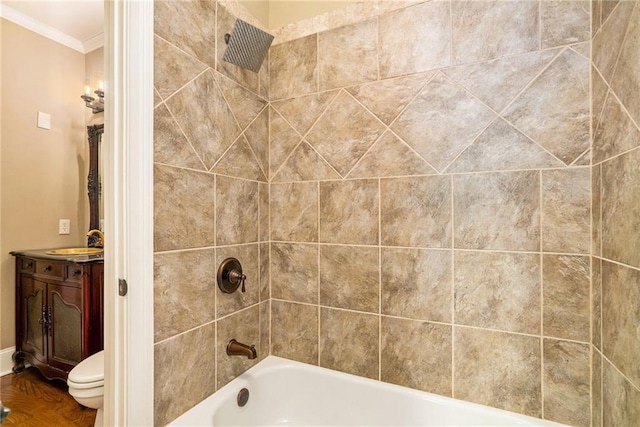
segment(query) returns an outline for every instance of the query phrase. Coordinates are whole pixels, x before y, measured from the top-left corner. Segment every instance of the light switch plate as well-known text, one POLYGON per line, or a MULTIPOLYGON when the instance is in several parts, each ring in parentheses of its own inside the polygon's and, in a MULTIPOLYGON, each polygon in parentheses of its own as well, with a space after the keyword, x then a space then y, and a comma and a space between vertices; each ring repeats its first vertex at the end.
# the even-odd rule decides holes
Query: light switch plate
POLYGON ((37 121, 37 127, 43 129, 50 130, 51 126, 51 118, 50 114, 45 113, 41 112, 38 112, 37 121))

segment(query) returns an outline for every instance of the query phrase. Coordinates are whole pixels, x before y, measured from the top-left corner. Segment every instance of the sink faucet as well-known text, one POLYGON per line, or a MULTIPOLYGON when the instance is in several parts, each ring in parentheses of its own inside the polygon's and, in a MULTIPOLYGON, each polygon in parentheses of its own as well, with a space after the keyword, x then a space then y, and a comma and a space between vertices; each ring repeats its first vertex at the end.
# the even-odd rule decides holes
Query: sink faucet
POLYGON ((234 339, 231 339, 228 344, 226 350, 227 355, 232 356, 245 356, 249 359, 257 359, 257 352, 254 345, 248 345, 238 342, 234 339))
POLYGON ((91 229, 86 235, 89 237, 88 242, 88 246, 91 247, 104 247, 104 233, 97 229, 91 229))

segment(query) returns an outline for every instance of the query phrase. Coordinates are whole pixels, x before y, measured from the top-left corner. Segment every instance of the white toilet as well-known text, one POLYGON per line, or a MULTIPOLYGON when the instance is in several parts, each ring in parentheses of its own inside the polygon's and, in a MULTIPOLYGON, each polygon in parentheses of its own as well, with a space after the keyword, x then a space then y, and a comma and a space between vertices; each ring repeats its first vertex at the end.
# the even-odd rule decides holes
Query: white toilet
POLYGON ((103 426, 104 381, 104 351, 101 351, 83 360, 69 372, 67 383, 69 388, 69 393, 80 404, 88 408, 97 409, 96 419, 94 425, 97 427, 103 426))

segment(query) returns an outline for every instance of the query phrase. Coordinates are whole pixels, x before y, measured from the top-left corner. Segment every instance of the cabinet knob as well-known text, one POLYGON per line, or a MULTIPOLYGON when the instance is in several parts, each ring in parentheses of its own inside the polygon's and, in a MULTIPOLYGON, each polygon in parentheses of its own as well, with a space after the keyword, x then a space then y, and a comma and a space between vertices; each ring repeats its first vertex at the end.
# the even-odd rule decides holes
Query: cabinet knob
POLYGON ((46 271, 50 271, 52 270, 52 266, 50 265, 46 265, 48 266, 44 267, 43 271, 48 272, 46 271))
POLYGON ((82 272, 79 268, 77 271, 76 269, 73 273, 74 276, 78 276, 81 275, 82 272))
POLYGON ((33 262, 28 262, 24 264, 24 268, 27 269, 29 269, 33 267, 33 262))

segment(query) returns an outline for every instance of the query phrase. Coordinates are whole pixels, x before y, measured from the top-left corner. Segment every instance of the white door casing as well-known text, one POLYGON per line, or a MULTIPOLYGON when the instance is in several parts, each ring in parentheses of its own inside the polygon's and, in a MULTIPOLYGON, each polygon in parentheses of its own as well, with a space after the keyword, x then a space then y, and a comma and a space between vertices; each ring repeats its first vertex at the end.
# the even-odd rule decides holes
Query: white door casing
POLYGON ((153 351, 153 0, 105 0, 105 131, 103 140, 104 160, 103 184, 105 203, 105 386, 104 426, 153 426, 153 398, 154 394, 153 351), (128 284, 127 296, 118 296, 118 279, 124 279, 128 284))

